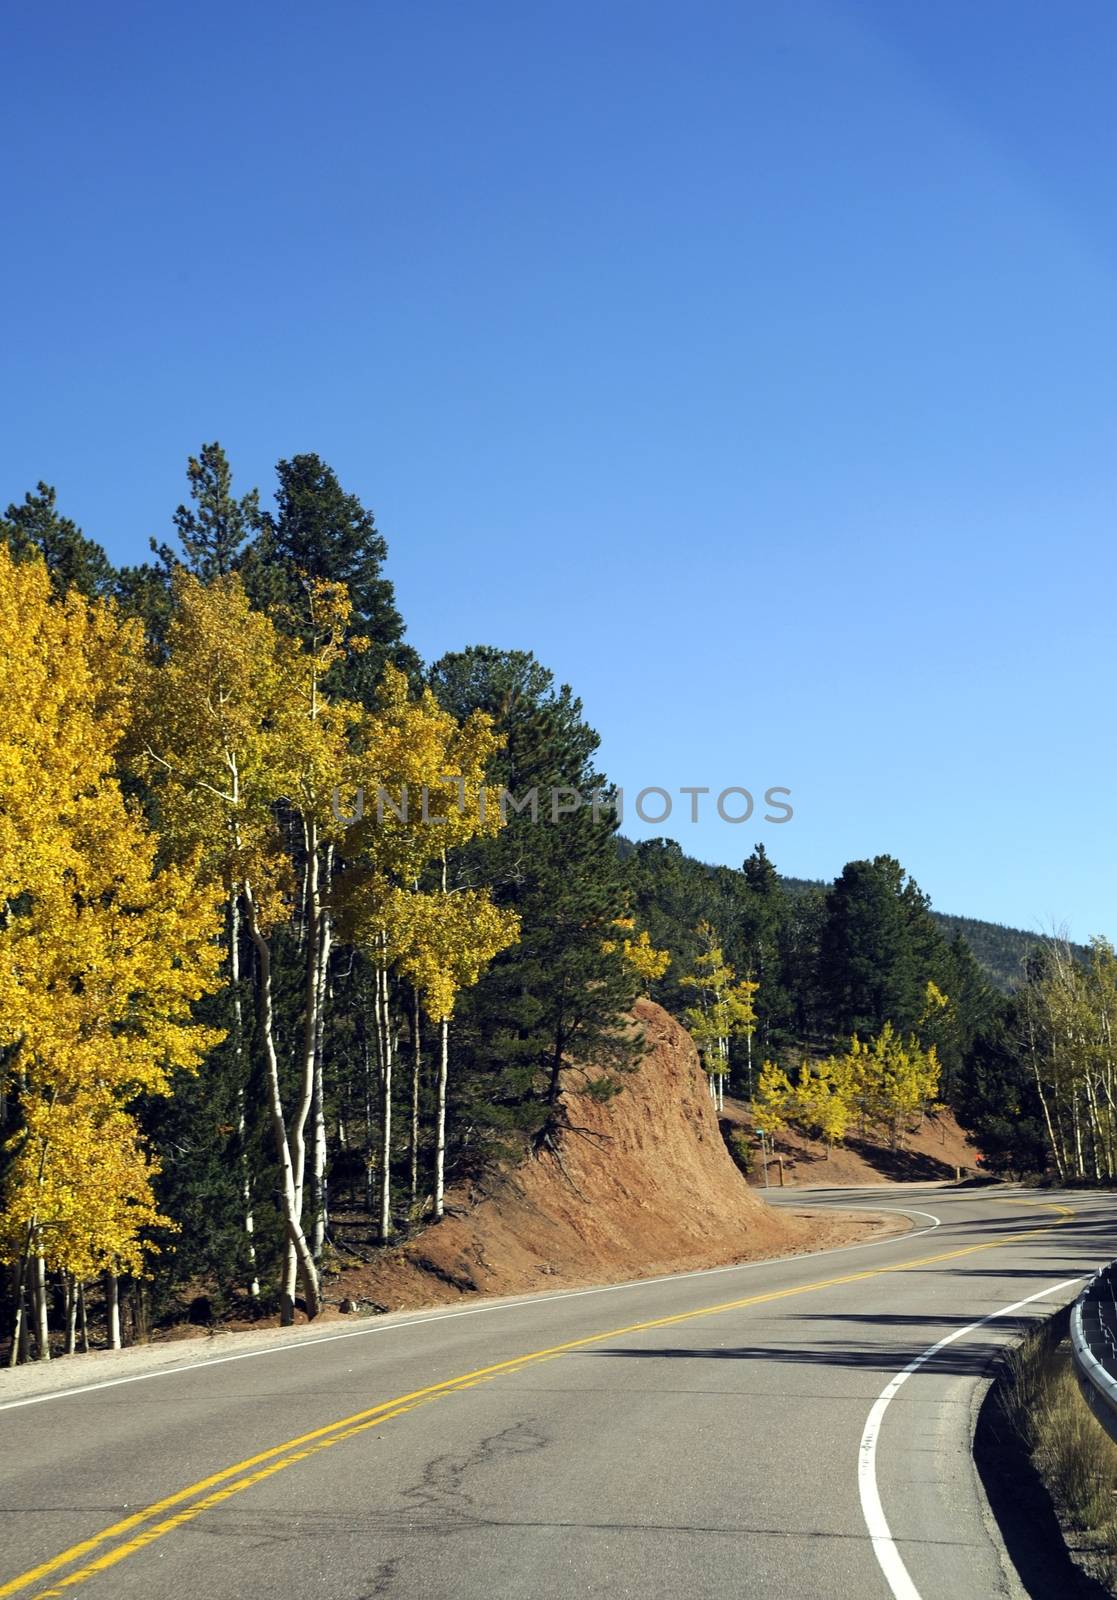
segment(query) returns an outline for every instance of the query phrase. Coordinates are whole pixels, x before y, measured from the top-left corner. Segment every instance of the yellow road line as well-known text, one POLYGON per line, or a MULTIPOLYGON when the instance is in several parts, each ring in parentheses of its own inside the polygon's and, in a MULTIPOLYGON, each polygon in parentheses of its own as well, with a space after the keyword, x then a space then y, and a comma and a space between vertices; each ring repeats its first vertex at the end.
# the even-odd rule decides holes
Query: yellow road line
POLYGON ((532 1364, 614 1339, 885 1275, 948 1261, 1022 1240, 1058 1227, 1076 1215, 1070 1208, 1050 1202, 1036 1202, 1044 1208, 1063 1213, 1051 1223, 993 1240, 904 1262, 758 1294, 620 1327, 514 1357, 394 1398, 304 1434, 238 1462, 153 1503, 0 1585, 1 1600, 85 1557, 112 1540, 142 1528, 140 1532, 27 1599, 50 1600, 114 1565, 217 1505, 273 1475, 332 1446, 407 1413, 424 1404, 497 1377, 515 1373, 532 1364), (171 1516, 152 1522, 177 1507, 184 1507, 171 1516))

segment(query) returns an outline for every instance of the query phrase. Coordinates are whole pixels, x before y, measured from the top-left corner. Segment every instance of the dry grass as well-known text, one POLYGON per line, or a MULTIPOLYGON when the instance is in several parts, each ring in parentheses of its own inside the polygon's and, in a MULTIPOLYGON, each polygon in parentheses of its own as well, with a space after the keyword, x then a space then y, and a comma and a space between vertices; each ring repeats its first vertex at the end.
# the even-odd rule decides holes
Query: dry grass
POLYGON ((1037 1469, 1051 1492, 1062 1522, 1084 1535, 1099 1577, 1112 1588, 1117 1587, 1117 1445, 1093 1416, 1080 1391, 1068 1343, 1049 1327, 1029 1337, 1009 1358, 1010 1378, 1005 1395, 1006 1409, 1025 1440, 1037 1469))

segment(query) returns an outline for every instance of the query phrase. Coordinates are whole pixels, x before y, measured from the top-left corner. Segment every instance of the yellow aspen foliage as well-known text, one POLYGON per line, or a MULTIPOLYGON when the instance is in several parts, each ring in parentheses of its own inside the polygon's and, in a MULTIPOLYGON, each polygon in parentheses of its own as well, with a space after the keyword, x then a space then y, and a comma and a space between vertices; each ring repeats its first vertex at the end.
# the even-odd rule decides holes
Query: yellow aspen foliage
POLYGON ((135 764, 158 791, 161 824, 180 857, 200 850, 207 872, 231 893, 249 885, 259 928, 268 929, 290 916, 295 871, 276 816, 280 801, 289 803, 328 836, 339 831, 330 800, 348 763, 348 734, 359 713, 356 707, 323 694, 322 679, 344 656, 348 601, 338 585, 315 585, 309 597, 319 631, 310 647, 281 634, 269 617, 251 607, 238 575, 225 575, 205 585, 183 572, 175 579, 175 610, 168 634, 167 662, 150 669, 138 723, 135 764))
POLYGON ((109 606, 87 602, 76 590, 56 600, 41 562, 15 563, 0 549, 0 649, 7 663, 0 742, 0 896, 0 1047, 6 1048, 6 1088, 18 1104, 20 1125, 8 1143, 0 1249, 7 1260, 42 1255, 69 1271, 117 1263, 139 1270, 141 1230, 154 1219, 148 1167, 126 1107, 139 1093, 167 1094, 175 1069, 193 1070, 221 1035, 192 1024, 191 1005, 217 985, 217 897, 198 880, 195 858, 158 870, 155 838, 136 805, 125 800, 115 771, 130 713, 142 643, 139 632, 109 606), (99 1147, 96 1161, 74 1156, 92 1140, 99 1147))
POLYGON ((815 1063, 804 1061, 801 1065, 791 1108, 792 1120, 830 1146, 842 1140, 853 1116, 852 1085, 850 1075, 841 1061, 832 1058, 815 1063))
MULTIPOLYGON (((630 916, 614 918, 613 925, 623 936, 619 943, 622 958, 641 980, 646 991, 651 983, 664 976, 671 962, 669 951, 655 949, 652 945, 647 930, 641 930, 632 937, 635 931, 635 919, 630 916)), ((602 949, 605 954, 610 954, 618 949, 618 941, 612 939, 603 941, 602 949)))
POLYGON ((855 1105, 863 1127, 874 1126, 886 1132, 893 1148, 902 1149, 911 1118, 929 1108, 937 1091, 941 1068, 935 1048, 924 1050, 914 1036, 905 1039, 897 1033, 890 1022, 886 1022, 878 1035, 869 1041, 852 1038, 849 1052, 840 1061, 849 1076, 851 1099, 855 1105))
POLYGON ((378 1033, 382 1099, 381 1240, 390 1236, 391 1094, 393 1039, 388 1002, 388 972, 394 970, 408 976, 439 1028, 440 1044, 436 1094, 434 1217, 443 1215, 449 1024, 458 990, 474 983, 494 956, 519 938, 519 918, 493 904, 487 891, 447 887, 447 854, 475 838, 495 835, 504 822, 500 807, 485 792, 486 765, 503 743, 488 715, 476 711, 460 725, 428 689, 412 697, 406 677, 389 665, 380 682, 376 705, 355 728, 355 754, 347 774, 356 818, 345 839, 346 870, 339 877, 339 910, 346 935, 369 954, 376 972, 375 1025, 378 1033), (440 888, 424 887, 437 872, 440 888))
POLYGON ((156 1210, 150 1183, 159 1166, 145 1151, 134 1116, 97 1090, 63 1099, 32 1095, 23 1100, 24 1127, 13 1145, 19 1150, 0 1219, 0 1249, 15 1260, 26 1253, 41 1255, 48 1270, 63 1270, 82 1280, 104 1271, 142 1275, 146 1256, 158 1250, 144 1235, 147 1228, 175 1226, 156 1210))
POLYGON ((347 764, 348 798, 354 819, 345 836, 346 869, 339 879, 339 908, 345 933, 393 967, 405 970, 428 1000, 428 1013, 439 1021, 451 1014, 456 990, 475 982, 492 956, 518 938, 518 920, 497 909, 483 890, 424 892, 418 886, 426 869, 472 838, 492 836, 504 825, 499 806, 484 793, 486 765, 502 742, 487 714, 477 712, 460 725, 427 690, 413 698, 405 674, 389 665, 382 678, 375 707, 355 724, 355 752, 347 764))
POLYGON ((518 941, 520 926, 519 914, 493 904, 486 891, 469 889, 447 892, 408 892, 397 888, 390 891, 384 910, 385 926, 390 930, 387 951, 388 960, 411 981, 422 997, 425 1012, 437 1023, 451 1019, 459 990, 473 986, 496 954, 518 941))
POLYGON ((389 665, 381 678, 375 707, 362 715, 354 730, 356 750, 346 769, 355 820, 346 836, 346 854, 363 860, 381 878, 406 884, 416 882, 427 864, 475 837, 493 837, 503 824, 498 802, 485 791, 486 766, 503 742, 486 713, 475 712, 462 724, 441 707, 429 688, 413 698, 405 674, 389 665))
POLYGON ((687 1026, 699 1049, 714 1092, 720 1103, 724 1081, 729 1072, 729 1049, 731 1038, 740 1036, 751 1037, 756 1025, 755 998, 759 985, 751 980, 737 980, 735 970, 725 960, 714 926, 703 920, 696 929, 703 947, 695 963, 695 972, 680 979, 681 985, 696 991, 696 1004, 684 1011, 687 1026))
POLYGON ((756 1093, 751 1108, 755 1126, 771 1137, 780 1131, 794 1115, 795 1092, 787 1073, 776 1063, 765 1059, 762 1066, 756 1093))

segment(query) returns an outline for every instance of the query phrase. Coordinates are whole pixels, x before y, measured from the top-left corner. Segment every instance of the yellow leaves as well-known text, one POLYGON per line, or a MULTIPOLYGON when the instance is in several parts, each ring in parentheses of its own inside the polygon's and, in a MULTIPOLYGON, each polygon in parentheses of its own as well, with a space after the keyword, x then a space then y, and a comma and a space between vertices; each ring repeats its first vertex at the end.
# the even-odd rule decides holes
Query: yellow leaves
POLYGON ((794 1093, 788 1074, 776 1063, 765 1059, 761 1070, 756 1095, 752 1104, 752 1111, 755 1125, 770 1136, 781 1130, 792 1115, 791 1109, 794 1093))
POLYGON ((852 1077, 843 1062, 832 1058, 813 1064, 808 1060, 802 1063, 792 1099, 790 1111, 791 1118, 829 1144, 840 1142, 847 1130, 854 1112, 852 1077))
POLYGON ((817 1062, 803 1061, 794 1087, 783 1068, 765 1061, 753 1107, 758 1126, 771 1133, 791 1121, 830 1144, 841 1141, 855 1117, 865 1126, 876 1126, 889 1134, 894 1147, 901 1148, 911 1117, 932 1108, 941 1068, 934 1048, 925 1051, 914 1036, 905 1040, 886 1022, 879 1035, 868 1041, 852 1038, 847 1052, 817 1062))
MULTIPOLYGON (((670 965, 671 957, 668 951, 655 949, 652 945, 647 930, 640 930, 635 938, 629 937, 635 930, 635 918, 627 915, 613 919, 613 926, 625 935, 619 945, 622 958, 642 980, 647 985, 663 976, 670 965)), ((618 941, 610 939, 602 942, 602 952, 609 955, 618 949, 618 941)))
POLYGON ((458 991, 476 983, 492 958, 518 940, 521 920, 514 911, 494 905, 484 890, 423 893, 392 888, 383 906, 388 960, 410 979, 422 996, 425 1010, 436 1022, 450 1019, 458 991))
POLYGON ((494 836, 503 823, 495 797, 483 792, 487 764, 503 742, 485 713, 474 713, 461 725, 439 705, 429 688, 413 698, 405 675, 389 664, 381 680, 375 710, 362 715, 353 728, 356 751, 349 764, 346 797, 351 803, 359 793, 364 813, 346 835, 346 849, 372 858, 379 869, 405 881, 417 879, 428 862, 476 837, 494 836))
POLYGON ((11 1260, 28 1253, 43 1254, 49 1269, 63 1269, 82 1279, 104 1270, 142 1274, 145 1254, 155 1247, 142 1239, 143 1229, 173 1226, 156 1208, 150 1184, 158 1165, 145 1153, 134 1117, 98 1093, 81 1093, 64 1103, 34 1093, 23 1100, 24 1128, 6 1146, 15 1155, 0 1221, 0 1258, 11 1260))
POLYGON ((114 771, 140 667, 140 635, 108 606, 87 603, 76 590, 55 601, 41 563, 14 565, 0 550, 0 641, 8 653, 0 743, 0 888, 6 911, 0 930, 0 1046, 7 1049, 23 1126, 11 1145, 0 1228, 8 1250, 45 1250, 49 1235, 57 1264, 88 1263, 91 1246, 77 1243, 76 1218, 94 1234, 110 1215, 118 1219, 105 1244, 115 1258, 134 1260, 139 1227, 153 1215, 145 1160, 125 1104, 138 1093, 165 1093, 174 1068, 192 1069, 220 1035, 191 1024, 192 1001, 216 986, 217 894, 199 885, 193 860, 158 873, 154 838, 137 806, 126 803, 114 771))
POLYGON ((499 806, 483 793, 487 763, 502 743, 487 715, 476 712, 460 725, 427 690, 413 698, 405 675, 389 665, 381 680, 375 710, 362 716, 353 729, 357 748, 350 764, 350 795, 361 794, 364 813, 345 834, 344 851, 351 865, 339 882, 342 920, 353 938, 408 977, 422 994, 425 1008, 436 1021, 450 1018, 459 989, 473 985, 494 956, 519 938, 519 917, 494 905, 485 890, 425 891, 419 887, 425 871, 471 839, 494 835, 503 824, 499 806))
POLYGON ((699 1047, 709 1072, 723 1075, 728 1072, 729 1040, 734 1037, 751 1035, 756 1027, 755 997, 760 985, 749 979, 737 981, 734 968, 726 963, 714 927, 703 920, 696 930, 705 947, 696 959, 695 972, 682 978, 680 985, 697 990, 697 1004, 684 1012, 687 1026, 699 1047))

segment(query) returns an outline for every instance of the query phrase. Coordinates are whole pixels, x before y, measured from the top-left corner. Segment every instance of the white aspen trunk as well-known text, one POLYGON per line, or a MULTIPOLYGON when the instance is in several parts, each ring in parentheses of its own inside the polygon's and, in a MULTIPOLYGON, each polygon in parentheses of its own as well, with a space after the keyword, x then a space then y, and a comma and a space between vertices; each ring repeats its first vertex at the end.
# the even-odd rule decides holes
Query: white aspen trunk
MULTIPOLYGON (((324 1096, 324 1062, 323 1043, 329 960, 332 942, 332 923, 319 888, 317 918, 318 927, 313 1042, 312 1178, 313 1215, 312 1222, 312 1251, 317 1261, 320 1257, 325 1242, 328 1224, 327 1161, 327 1139, 324 1096)), ((324 878, 327 896, 332 869, 332 847, 327 847, 324 865, 324 878)))
POLYGON ((254 1233, 254 1215, 250 1166, 248 1157, 245 1094, 243 1006, 241 991, 239 892, 234 886, 229 899, 228 932, 229 962, 234 1014, 234 1050, 237 1108, 237 1132, 241 1185, 243 1220, 250 1280, 249 1291, 251 1298, 258 1299, 260 1294, 254 1233))
POLYGON ((88 1321, 84 1280, 79 1280, 77 1287, 77 1299, 81 1348, 83 1353, 89 1353, 88 1321))
POLYGON ((381 953, 377 968, 377 1021, 380 1032, 381 1098, 381 1140, 379 1238, 383 1245, 392 1237, 391 1183, 393 1040, 390 1027, 388 976, 385 963, 385 935, 380 935, 381 953))
MULTIPOLYGON (((251 884, 244 885, 250 933, 258 956, 260 1031, 264 1048, 270 1112, 281 1179, 288 1263, 295 1262, 302 1281, 308 1318, 315 1318, 321 1306, 317 1271, 301 1226, 301 1196, 295 1182, 295 1167, 284 1118, 279 1079, 279 1067, 274 1034, 270 946, 259 926, 251 884)), ((290 1325, 294 1320, 294 1282, 288 1265, 283 1278, 281 1305, 281 1324, 290 1325)))
POLYGON ((12 1270, 12 1291, 15 1308, 12 1339, 8 1362, 9 1367, 14 1367, 23 1359, 26 1347, 26 1317, 24 1283, 24 1261, 22 1257, 14 1263, 12 1270))
POLYGON ((38 1359, 42 1361, 49 1361, 51 1357, 49 1337, 48 1310, 48 1300, 44 1257, 40 1254, 33 1257, 33 1291, 38 1359))
POLYGON ((1085 1087, 1088 1115, 1090 1142, 1090 1157, 1095 1181, 1100 1182, 1101 1172, 1099 1149, 1101 1135, 1096 1096, 1092 1077, 1088 1073, 1085 1077, 1085 1087))
POLYGON ((109 1346, 112 1350, 119 1350, 121 1346, 121 1334, 119 1296, 119 1282, 116 1274, 109 1272, 106 1276, 106 1310, 109 1346))
POLYGON ((1072 1099, 1071 1103, 1075 1156, 1075 1176, 1081 1179, 1084 1175, 1084 1167, 1081 1130, 1081 1120, 1078 1094, 1072 1087, 1072 1099))
MULTIPOLYGON (((366 1033, 363 1049, 365 1102, 365 1203, 367 1211, 371 1217, 374 1207, 374 1189, 373 1174, 375 1169, 373 1076, 370 1050, 366 1033)), ((377 1036, 377 1050, 379 1050, 379 1040, 377 1036)))
POLYGON ((66 1317, 66 1323, 64 1353, 71 1356, 76 1350, 77 1315, 78 1307, 78 1292, 76 1282, 72 1274, 66 1274, 66 1299, 65 1303, 66 1317))
POLYGON ((440 1047, 437 1083, 434 1198, 434 1219, 441 1220, 444 1214, 444 1195, 448 1066, 448 1042, 449 1018, 441 1018, 440 1023, 440 1047))
POLYGON ((294 1180, 296 1219, 302 1220, 306 1165, 306 1129, 314 1094, 315 1047, 317 1007, 318 953, 320 933, 318 894, 319 861, 316 828, 308 822, 305 828, 307 842, 306 877, 306 902, 307 906, 303 1044, 299 1094, 292 1117, 289 1133, 294 1180))
POLYGON ((409 1178, 411 1207, 415 1207, 418 1196, 419 1162, 419 1126, 421 1051, 420 1005, 418 989, 413 991, 412 1028, 412 1053, 410 1149, 410 1169, 409 1178))

